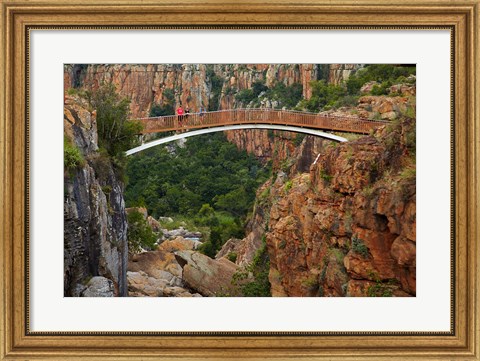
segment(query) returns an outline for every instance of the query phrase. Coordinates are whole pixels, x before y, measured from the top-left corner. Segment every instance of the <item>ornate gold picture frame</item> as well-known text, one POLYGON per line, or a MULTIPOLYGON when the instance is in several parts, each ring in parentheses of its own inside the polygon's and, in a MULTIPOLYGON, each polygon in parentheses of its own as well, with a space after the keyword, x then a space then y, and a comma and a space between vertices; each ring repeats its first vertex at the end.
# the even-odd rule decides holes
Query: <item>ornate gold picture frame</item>
POLYGON ((1 310, 0 341, 0 360, 27 359, 103 359, 108 360, 131 359, 265 359, 345 359, 368 360, 378 359, 415 360, 421 359, 480 360, 479 288, 479 247, 478 220, 479 184, 477 180, 479 149, 479 38, 479 1, 409 1, 401 3, 389 1, 281 1, 250 2, 246 1, 145 1, 141 3, 130 1, 57 0, 48 2, 43 0, 17 1, 0 0, 2 11, 0 66, 3 78, 0 101, 0 192, 1 214, 0 253, 2 269, 0 280, 1 310), (158 27, 201 28, 213 29, 250 27, 259 29, 330 27, 334 28, 365 29, 449 29, 452 35, 452 76, 451 81, 452 103, 452 199, 452 300, 451 332, 335 332, 204 332, 151 333, 145 332, 105 332, 101 333, 33 332, 29 329, 29 211, 29 49, 29 30, 45 28, 145 29, 158 27))

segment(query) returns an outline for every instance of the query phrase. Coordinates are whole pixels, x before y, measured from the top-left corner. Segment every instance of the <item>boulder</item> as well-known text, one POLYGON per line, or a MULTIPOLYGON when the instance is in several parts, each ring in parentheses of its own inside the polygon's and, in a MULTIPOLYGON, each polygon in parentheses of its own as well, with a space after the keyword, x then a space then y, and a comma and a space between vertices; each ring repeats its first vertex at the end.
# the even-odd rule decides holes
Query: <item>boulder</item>
POLYGON ((169 282, 173 276, 181 276, 181 268, 176 261, 173 253, 165 252, 159 250, 157 251, 147 252, 133 256, 128 264, 128 271, 135 272, 143 271, 150 276, 159 279, 165 279, 169 282))
POLYGON ((148 276, 145 272, 140 271, 138 272, 127 272, 128 287, 130 296, 144 296, 157 297, 162 295, 164 289, 167 285, 167 281, 148 276))
POLYGON ((113 282, 109 279, 100 276, 96 276, 91 278, 89 282, 87 283, 86 288, 82 293, 83 297, 114 297, 114 286, 113 282))
POLYGON ((237 266, 232 262, 224 258, 217 260, 212 259, 200 253, 192 251, 178 251, 174 253, 177 261, 183 269, 182 277, 187 286, 204 296, 217 296, 221 295, 240 296, 239 291, 231 284, 232 277, 238 270, 237 266))

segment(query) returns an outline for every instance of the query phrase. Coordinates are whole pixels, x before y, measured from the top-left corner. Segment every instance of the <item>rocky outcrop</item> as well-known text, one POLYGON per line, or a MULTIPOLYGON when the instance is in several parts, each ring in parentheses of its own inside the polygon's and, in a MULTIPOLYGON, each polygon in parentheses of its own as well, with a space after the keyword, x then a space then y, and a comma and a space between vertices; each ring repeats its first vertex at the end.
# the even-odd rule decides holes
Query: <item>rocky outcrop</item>
POLYGON ((128 267, 128 285, 129 295, 135 297, 141 296, 158 297, 186 297, 239 295, 238 290, 232 284, 232 278, 239 268, 227 259, 214 260, 194 250, 197 242, 179 237, 175 239, 162 242, 156 251, 144 252, 131 257, 128 267))
POLYGON ((359 69, 364 65, 360 64, 330 64, 329 67, 328 78, 328 82, 336 85, 340 84, 347 79, 359 69))
POLYGON ((270 262, 270 280, 273 296, 402 296, 415 295, 415 269, 416 213, 415 168, 411 155, 415 124, 412 120, 407 120, 382 130, 371 136, 334 147, 326 147, 312 165, 309 173, 301 173, 290 179, 284 174, 279 173, 270 190, 271 204, 270 219, 266 236, 270 262))
POLYGON ((196 242, 191 240, 187 240, 182 237, 178 237, 172 240, 167 240, 161 243, 155 251, 145 252, 131 256, 128 265, 128 270, 127 274, 129 295, 135 297, 141 296, 158 297, 185 297, 198 296, 195 292, 187 288, 182 278, 182 268, 175 258, 175 252, 180 251, 193 250, 196 246, 196 242))
MULTIPOLYGON (((277 182, 281 182, 281 185, 277 185, 273 188, 270 180, 265 183, 257 190, 256 199, 252 215, 246 227, 246 237, 242 239, 232 239, 226 242, 216 256, 216 260, 223 257, 229 259, 234 255, 235 263, 240 266, 245 267, 251 264, 257 252, 262 245, 262 238, 264 237, 269 226, 270 212, 272 202, 276 202, 279 195, 274 193, 276 188, 280 187, 286 183, 289 177, 294 178, 300 173, 308 172, 311 166, 315 161, 319 153, 328 145, 332 145, 332 142, 323 138, 311 136, 305 136, 299 146, 278 158, 273 167, 273 171, 278 173, 277 182), (283 171, 282 166, 287 173, 283 171)), ((287 143, 292 146, 292 142, 287 143)))
POLYGON ((201 105, 207 106, 210 91, 206 78, 206 65, 186 64, 182 65, 172 64, 125 64, 121 65, 116 64, 86 65, 79 71, 79 65, 64 65, 64 88, 81 87, 91 90, 95 90, 103 84, 114 84, 117 91, 122 97, 126 97, 131 100, 130 107, 133 117, 144 117, 148 115, 152 106, 156 104, 164 104, 172 101, 175 105, 184 104, 197 111, 201 105))
POLYGON ((97 282, 99 275, 113 284, 113 295, 118 296, 126 296, 127 292, 126 279, 126 270, 128 249, 127 240, 127 225, 123 193, 123 185, 118 179, 108 159, 98 153, 97 133, 94 113, 90 112, 86 103, 77 98, 67 97, 65 101, 64 122, 64 130, 65 136, 82 155, 84 162, 70 169, 65 169, 64 184, 64 295, 69 296, 94 295, 88 291, 82 292, 84 285, 88 280, 97 282))
POLYGON ((187 285, 201 294, 205 296, 240 296, 239 289, 232 284, 232 279, 238 268, 234 263, 224 258, 217 260, 212 259, 200 253, 192 251, 176 251, 175 256, 177 261, 183 269, 182 278, 187 285))
POLYGON ((406 112, 408 106, 411 106, 409 97, 404 97, 396 96, 398 97, 378 96, 364 96, 359 99, 359 103, 357 107, 359 116, 371 119, 377 117, 386 120, 392 120, 397 118, 401 114, 406 112))

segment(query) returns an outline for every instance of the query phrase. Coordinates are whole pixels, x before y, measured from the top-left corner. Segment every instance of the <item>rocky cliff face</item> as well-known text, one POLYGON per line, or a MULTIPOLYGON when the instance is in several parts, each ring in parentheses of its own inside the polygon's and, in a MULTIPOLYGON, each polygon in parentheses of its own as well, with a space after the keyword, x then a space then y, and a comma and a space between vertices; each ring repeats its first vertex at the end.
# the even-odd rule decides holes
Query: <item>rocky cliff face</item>
POLYGON ((256 209, 250 227, 251 231, 245 239, 226 244, 218 256, 224 256, 231 251, 237 252, 237 264, 253 259, 254 252, 249 245, 259 243, 261 237, 265 234, 270 260, 269 278, 273 296, 411 296, 416 294, 416 197, 414 151, 415 145, 415 122, 410 119, 393 123, 371 136, 366 136, 347 143, 337 144, 314 137, 306 137, 293 155, 290 168, 284 171, 277 169, 276 176, 258 191, 256 209))
POLYGON ((98 154, 97 135, 95 116, 87 108, 86 104, 77 98, 66 97, 64 115, 64 136, 80 151, 85 161, 71 169, 65 169, 64 182, 65 186, 64 195, 64 296, 127 296, 126 269, 128 252, 127 239, 127 224, 123 196, 123 186, 115 174, 109 160, 98 154))
POLYGON ((267 241, 270 258, 270 279, 273 295, 306 296, 402 296, 415 295, 416 289, 415 285, 416 197, 414 156, 410 155, 415 128, 413 121, 404 121, 379 132, 374 136, 363 137, 357 140, 325 149, 311 167, 309 173, 302 173, 286 181, 278 176, 271 190, 272 204, 267 241))
POLYGON ((337 85, 341 84, 345 80, 347 79, 360 68, 363 66, 360 64, 330 64, 328 71, 328 82, 337 85))
POLYGON ((336 83, 347 78, 350 74, 358 69, 359 65, 334 64, 329 66, 312 64, 239 64, 221 65, 185 64, 163 64, 87 65, 64 65, 64 89, 77 88, 96 89, 103 83, 113 83, 121 96, 125 96, 131 100, 131 111, 133 117, 144 117, 148 115, 153 105, 173 101, 175 107, 181 104, 188 106, 195 112, 202 106, 208 108, 217 96, 218 106, 213 110, 235 108, 243 104, 236 101, 235 96, 239 91, 252 87, 253 82, 262 82, 268 87, 273 87, 277 82, 281 82, 288 86, 298 83, 302 85, 304 98, 309 99, 311 95, 310 81, 322 78, 336 83))

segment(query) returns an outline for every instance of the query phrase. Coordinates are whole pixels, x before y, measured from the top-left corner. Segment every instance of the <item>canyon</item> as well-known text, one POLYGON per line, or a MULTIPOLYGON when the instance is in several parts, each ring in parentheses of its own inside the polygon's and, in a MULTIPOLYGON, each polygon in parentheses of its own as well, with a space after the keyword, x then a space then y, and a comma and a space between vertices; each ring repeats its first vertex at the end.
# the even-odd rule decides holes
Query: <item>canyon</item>
MULTIPOLYGON (((98 154, 95 113, 83 100, 75 95, 65 97, 64 133, 80 150, 85 160, 81 166, 65 172, 65 258, 64 275, 66 296, 170 296, 174 297, 243 296, 246 283, 256 279, 250 267, 259 257, 261 251, 268 256, 268 278, 271 296, 322 296, 326 297, 385 296, 405 297, 416 295, 416 198, 415 175, 415 119, 403 116, 416 92, 414 86, 405 85, 389 90, 393 96, 367 94, 374 85, 370 83, 354 107, 328 110, 329 114, 357 114, 389 120, 389 124, 369 135, 352 137, 349 142, 340 144, 313 136, 300 136, 295 133, 252 130, 226 132, 226 138, 239 148, 253 154, 264 163, 271 162, 272 176, 257 190, 254 208, 246 226, 245 237, 229 239, 213 259, 198 252, 198 244, 184 234, 164 236, 157 249, 128 256, 127 213, 123 196, 124 186, 114 167, 98 154)), ((260 82, 270 88, 280 81, 285 85, 301 84, 303 99, 312 97, 311 81, 321 79, 330 84, 340 84, 363 66, 359 64, 303 65, 283 65, 251 64, 219 65, 164 65, 66 65, 64 69, 64 89, 77 88, 95 90, 103 83, 114 84, 119 94, 129 98, 131 117, 146 117, 155 105, 168 103, 188 105, 195 112, 202 106, 219 109, 254 106, 240 102, 236 94, 260 82), (220 83, 213 87, 212 78, 220 83)), ((145 218, 157 234, 167 234, 145 211, 145 218)), ((265 99, 261 107, 283 107, 278 101, 265 99)))

